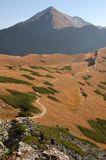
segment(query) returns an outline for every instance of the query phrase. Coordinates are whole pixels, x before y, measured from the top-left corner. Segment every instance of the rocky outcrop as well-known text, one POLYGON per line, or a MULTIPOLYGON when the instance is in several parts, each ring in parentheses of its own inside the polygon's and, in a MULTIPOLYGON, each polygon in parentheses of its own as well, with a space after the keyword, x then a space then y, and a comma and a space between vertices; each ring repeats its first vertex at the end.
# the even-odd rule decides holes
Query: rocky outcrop
POLYGON ((58 136, 57 139, 56 139, 50 135, 50 139, 48 139, 48 135, 44 135, 43 131, 39 130, 39 125, 32 122, 30 119, 26 118, 21 118, 17 120, 19 121, 0 121, 0 160, 105 160, 106 158, 106 152, 103 150, 91 144, 81 140, 77 138, 70 134, 66 134, 69 132, 64 130, 64 136, 61 129, 59 130, 60 132, 61 141, 59 140, 58 142, 58 136), (64 140, 64 144, 60 142, 64 140), (69 143, 69 147, 67 147, 67 143, 69 143))
POLYGON ((2 157, 9 152, 9 149, 4 145, 4 141, 8 139, 9 135, 9 133, 8 132, 11 127, 11 122, 7 121, 0 121, 0 159, 2 157))
POLYGON ((19 146, 16 156, 16 160, 20 160, 24 159, 26 160, 26 159, 30 160, 34 160, 37 159, 35 160, 39 159, 37 160, 42 159, 46 159, 50 160, 48 159, 52 160, 50 159, 57 160, 69 160, 69 157, 62 152, 61 152, 55 148, 50 148, 48 145, 48 149, 43 151, 38 150, 37 146, 32 146, 32 147, 29 145, 22 142, 21 143, 20 141, 19 146))
POLYGON ((38 152, 36 145, 34 148, 29 145, 22 142, 20 142, 19 145, 16 156, 16 160, 28 159, 31 160, 39 159, 39 156, 37 152, 38 152))

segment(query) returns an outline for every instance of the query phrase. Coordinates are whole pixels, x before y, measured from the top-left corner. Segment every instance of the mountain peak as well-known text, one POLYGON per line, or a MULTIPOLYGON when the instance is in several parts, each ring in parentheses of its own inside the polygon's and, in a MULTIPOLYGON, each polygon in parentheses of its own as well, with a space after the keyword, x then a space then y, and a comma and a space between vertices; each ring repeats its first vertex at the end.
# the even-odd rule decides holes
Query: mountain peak
POLYGON ((78 17, 72 17, 61 12, 56 9, 55 7, 51 6, 46 9, 38 13, 26 21, 24 22, 31 22, 42 21, 43 18, 43 22, 44 20, 46 24, 47 22, 47 25, 51 24, 53 28, 60 29, 67 27, 73 27, 80 28, 87 25, 91 25, 91 24, 83 20, 82 18, 78 17))
POLYGON ((19 23, 6 29, 0 31, 0 52, 3 53, 19 54, 21 55, 27 53, 75 53, 91 51, 106 46, 106 30, 105 28, 101 29, 85 21, 79 17, 73 17, 62 13, 53 7, 52 6, 38 13, 31 18, 26 21, 22 22, 19 23))
POLYGON ((55 7, 51 6, 46 9, 47 10, 57 10, 55 7))
POLYGON ((43 16, 52 15, 53 11, 54 13, 57 12, 58 12, 56 8, 52 6, 49 7, 44 10, 40 12, 39 12, 30 18, 26 21, 25 22, 35 21, 38 20, 43 16))

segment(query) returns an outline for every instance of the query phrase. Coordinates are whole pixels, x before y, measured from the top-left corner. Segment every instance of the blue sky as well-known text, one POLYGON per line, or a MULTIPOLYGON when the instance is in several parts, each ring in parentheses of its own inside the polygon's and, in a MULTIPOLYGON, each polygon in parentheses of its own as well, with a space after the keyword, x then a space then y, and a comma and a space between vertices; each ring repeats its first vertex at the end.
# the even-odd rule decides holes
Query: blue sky
POLYGON ((8 27, 17 23, 21 21, 23 21, 29 18, 34 15, 38 12, 50 6, 53 6, 62 12, 63 12, 72 16, 78 16, 96 25, 106 26, 106 0, 0 0, 0 29, 8 27))

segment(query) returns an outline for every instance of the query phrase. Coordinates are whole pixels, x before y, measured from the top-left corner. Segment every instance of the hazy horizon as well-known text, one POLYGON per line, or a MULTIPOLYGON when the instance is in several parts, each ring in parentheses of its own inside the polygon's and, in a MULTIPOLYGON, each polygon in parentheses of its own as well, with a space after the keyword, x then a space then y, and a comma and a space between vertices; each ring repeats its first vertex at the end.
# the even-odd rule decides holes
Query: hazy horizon
POLYGON ((56 9, 62 12, 71 16, 77 16, 83 18, 84 20, 89 22, 97 26, 97 25, 104 26, 102 27, 106 26, 106 22, 104 22, 104 20, 106 16, 106 9, 105 11, 106 1, 104 0, 100 0, 102 1, 96 0, 92 1, 90 0, 82 3, 82 0, 67 0, 67 4, 66 1, 60 2, 62 1, 58 0, 58 2, 55 0, 44 0, 42 4, 42 2, 41 0, 37 1, 38 0, 25 0, 21 1, 19 0, 15 0, 15 2, 12 0, 8 1, 4 0, 0 0, 0 9, 1 13, 0 16, 0 20, 1 24, 0 25, 0 29, 7 28, 18 23, 22 21, 24 21, 31 17, 37 13, 51 6, 55 7, 56 9))

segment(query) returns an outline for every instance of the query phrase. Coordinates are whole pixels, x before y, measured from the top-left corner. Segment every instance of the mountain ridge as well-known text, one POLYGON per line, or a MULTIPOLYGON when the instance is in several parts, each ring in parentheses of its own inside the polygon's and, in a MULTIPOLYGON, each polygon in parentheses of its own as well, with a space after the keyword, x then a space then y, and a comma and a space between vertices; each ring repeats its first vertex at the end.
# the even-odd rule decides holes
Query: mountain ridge
POLYGON ((74 27, 78 28, 88 25, 93 25, 90 23, 85 21, 81 18, 77 16, 73 17, 63 13, 59 11, 55 8, 53 6, 49 7, 46 9, 36 14, 27 20, 23 22, 26 23, 33 21, 39 20, 39 19, 43 17, 41 16, 47 16, 45 17, 47 20, 49 15, 50 17, 50 14, 53 21, 54 28, 61 29, 61 28, 70 27, 74 27))
POLYGON ((0 30, 0 53, 18 55, 23 55, 31 53, 62 53, 66 54, 77 53, 94 51, 100 48, 106 47, 106 29, 104 28, 97 27, 89 23, 78 17, 72 17, 60 12, 53 7, 50 7, 45 10, 41 12, 40 12, 27 20, 23 22, 21 22, 15 25, 3 30, 0 30))

